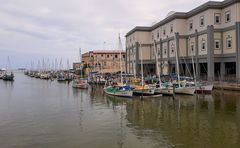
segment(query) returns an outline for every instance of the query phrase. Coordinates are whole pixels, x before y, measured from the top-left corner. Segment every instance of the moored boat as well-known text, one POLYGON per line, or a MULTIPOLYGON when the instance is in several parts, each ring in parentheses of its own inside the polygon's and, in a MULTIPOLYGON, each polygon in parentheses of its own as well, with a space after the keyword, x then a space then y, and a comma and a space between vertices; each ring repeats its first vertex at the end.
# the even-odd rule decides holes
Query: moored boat
POLYGON ((75 79, 72 81, 72 86, 73 88, 86 89, 90 86, 89 85, 86 79, 77 79, 79 80, 75 79))
POLYGON ((104 88, 104 92, 108 95, 116 96, 121 97, 131 97, 133 96, 133 92, 130 87, 126 86, 108 86, 104 88))
POLYGON ((4 74, 2 79, 6 81, 14 81, 14 75, 11 71, 11 73, 5 73, 5 76, 4 74))

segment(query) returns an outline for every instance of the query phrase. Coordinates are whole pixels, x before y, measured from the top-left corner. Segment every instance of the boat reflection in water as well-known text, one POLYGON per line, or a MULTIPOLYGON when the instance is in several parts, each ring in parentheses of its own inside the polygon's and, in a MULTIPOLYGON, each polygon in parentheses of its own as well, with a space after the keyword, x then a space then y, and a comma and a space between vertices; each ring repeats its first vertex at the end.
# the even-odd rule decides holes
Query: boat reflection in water
POLYGON ((120 104, 126 104, 126 118, 129 123, 127 124, 138 137, 147 137, 154 140, 154 146, 163 147, 217 147, 238 147, 240 143, 240 98, 238 98, 239 94, 235 94, 231 92, 225 92, 223 93, 215 91, 212 95, 178 96, 174 99, 171 97, 163 97, 156 99, 147 99, 139 100, 141 99, 124 100, 116 98, 107 98, 113 105, 117 106, 120 104))

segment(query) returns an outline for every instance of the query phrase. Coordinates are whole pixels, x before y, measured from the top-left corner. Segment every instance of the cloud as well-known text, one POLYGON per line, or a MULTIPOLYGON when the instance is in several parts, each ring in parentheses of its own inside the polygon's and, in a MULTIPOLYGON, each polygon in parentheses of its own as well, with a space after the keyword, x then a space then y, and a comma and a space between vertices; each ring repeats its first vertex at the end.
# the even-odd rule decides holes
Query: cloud
POLYGON ((123 37, 129 30, 138 25, 146 25, 148 26, 154 22, 158 22, 166 16, 169 11, 188 11, 207 1, 208 0, 191 1, 193 0, 177 0, 173 1, 153 0, 110 0, 89 0, 85 1, 77 0, 65 0, 61 1, 57 0, 43 0, 39 1, 27 0, 22 1, 16 0, 8 0, 0 4, 0 58, 0 63, 4 63, 7 55, 15 57, 15 66, 18 67, 25 64, 26 61, 42 59, 42 57, 55 58, 63 58, 63 60, 70 59, 71 62, 78 60, 78 50, 81 46, 84 52, 95 49, 100 49, 105 46, 108 49, 113 49, 117 48, 117 37, 118 33, 121 33, 123 42, 126 40, 123 37))

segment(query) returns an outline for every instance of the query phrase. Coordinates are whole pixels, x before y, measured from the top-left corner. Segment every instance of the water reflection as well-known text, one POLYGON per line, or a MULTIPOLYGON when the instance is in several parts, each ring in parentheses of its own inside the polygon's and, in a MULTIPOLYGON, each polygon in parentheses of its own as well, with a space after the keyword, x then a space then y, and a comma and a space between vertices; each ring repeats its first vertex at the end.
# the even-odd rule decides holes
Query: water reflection
MULTIPOLYGON (((230 92, 226 92, 222 95, 221 92, 216 92, 212 95, 186 96, 177 96, 176 99, 165 97, 158 99, 146 99, 142 100, 136 99, 130 100, 125 100, 127 113, 126 117, 129 122, 128 126, 135 129, 135 134, 139 137, 145 136, 143 131, 147 130, 151 130, 150 137, 156 139, 155 143, 160 142, 156 145, 161 146, 163 142, 165 146, 167 145, 179 147, 237 147, 240 142, 239 129, 240 124, 239 119, 239 110, 240 102, 237 94, 230 92), (160 135, 160 139, 156 138, 160 135)), ((123 100, 109 98, 114 106, 122 103, 123 100)))
POLYGON ((216 91, 211 95, 177 96, 173 99, 172 97, 148 98, 142 99, 136 98, 126 99, 104 95, 101 86, 94 86, 87 90, 73 89, 70 84, 53 81, 46 81, 27 77, 23 75, 17 75, 14 83, 6 83, 0 80, 0 143, 1 147, 30 147, 82 147, 91 148, 93 147, 104 148, 108 147, 115 148, 123 147, 128 148, 135 147, 139 148, 172 147, 236 147, 240 146, 240 100, 237 93, 216 91))

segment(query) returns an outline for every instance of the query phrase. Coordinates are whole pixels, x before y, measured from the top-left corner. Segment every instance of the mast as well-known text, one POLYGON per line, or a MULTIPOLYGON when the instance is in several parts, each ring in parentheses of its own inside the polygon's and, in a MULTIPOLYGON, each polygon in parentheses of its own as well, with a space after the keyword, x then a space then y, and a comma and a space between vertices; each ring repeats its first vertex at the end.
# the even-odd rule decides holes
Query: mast
POLYGON ((154 49, 155 53, 156 63, 157 67, 156 65, 157 69, 157 73, 159 76, 159 85, 161 89, 161 76, 159 67, 158 56, 158 52, 156 48, 156 44, 154 39, 154 49))
POLYGON ((143 69, 143 62, 142 55, 142 51, 141 47, 142 45, 140 43, 140 49, 141 49, 140 53, 141 61, 141 77, 142 89, 143 87, 144 82, 143 69))
POLYGON ((79 48, 79 53, 80 67, 80 77, 81 79, 83 74, 82 73, 82 61, 81 48, 79 48))
MULTIPOLYGON (((193 51, 191 49, 191 54, 192 64, 194 77, 195 88, 197 84, 196 83, 196 76, 195 67, 194 63, 195 65, 193 57, 193 51)), ((190 41, 190 38, 189 39, 190 41)))
POLYGON ((176 37, 176 33, 175 35, 175 50, 176 62, 177 70, 178 82, 179 88, 180 86, 180 80, 179 71, 179 67, 178 54, 177 47, 176 49, 177 44, 176 37))
POLYGON ((121 83, 123 83, 122 70, 122 54, 121 56, 122 45, 120 36, 120 32, 119 35, 119 43, 120 57, 120 64, 121 78, 121 83))

